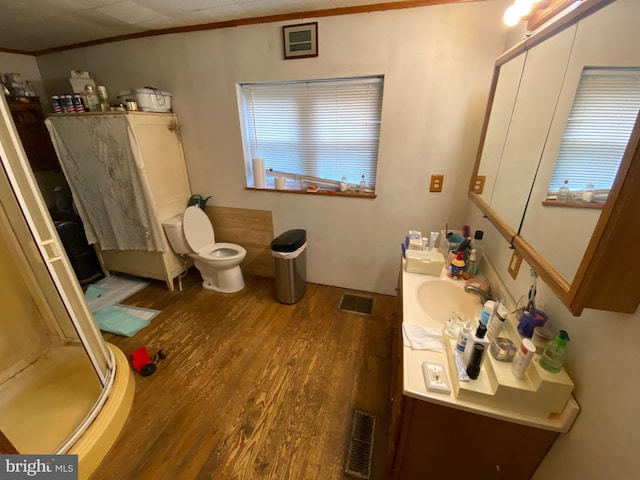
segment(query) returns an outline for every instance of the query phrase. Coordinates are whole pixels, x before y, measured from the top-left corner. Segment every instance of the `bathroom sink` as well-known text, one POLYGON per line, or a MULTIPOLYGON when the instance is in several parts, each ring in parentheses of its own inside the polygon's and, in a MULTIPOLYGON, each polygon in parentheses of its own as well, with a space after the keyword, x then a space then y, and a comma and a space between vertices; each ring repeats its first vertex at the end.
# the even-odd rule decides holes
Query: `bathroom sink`
POLYGON ((435 280, 425 281, 420 284, 416 290, 416 294, 418 303, 423 312, 427 314, 430 318, 440 324, 444 324, 450 317, 451 312, 455 311, 465 313, 471 319, 480 314, 482 305, 477 295, 465 292, 462 285, 446 279, 433 279, 435 280))

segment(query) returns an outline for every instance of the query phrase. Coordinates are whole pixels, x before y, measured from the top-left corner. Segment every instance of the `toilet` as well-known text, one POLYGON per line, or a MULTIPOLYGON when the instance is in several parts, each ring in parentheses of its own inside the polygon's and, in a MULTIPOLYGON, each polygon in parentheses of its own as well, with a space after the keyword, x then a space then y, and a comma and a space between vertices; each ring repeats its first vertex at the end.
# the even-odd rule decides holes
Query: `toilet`
POLYGON ((210 290, 227 293, 238 292, 244 288, 244 281, 239 265, 246 255, 246 250, 241 246, 230 243, 216 243, 212 224, 203 210, 196 206, 189 206, 184 214, 171 218, 162 224, 173 251, 177 254, 186 254, 193 258, 196 267, 200 272, 203 279, 203 287, 210 290))

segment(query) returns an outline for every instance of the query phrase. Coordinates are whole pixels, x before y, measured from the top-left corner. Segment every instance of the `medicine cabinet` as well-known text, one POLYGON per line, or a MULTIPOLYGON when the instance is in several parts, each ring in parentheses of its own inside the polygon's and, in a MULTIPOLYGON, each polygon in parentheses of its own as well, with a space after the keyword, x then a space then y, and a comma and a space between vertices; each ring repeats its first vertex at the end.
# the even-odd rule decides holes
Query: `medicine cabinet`
POLYGON ((582 72, 585 67, 640 67, 640 43, 632 39, 640 29, 640 3, 635 0, 586 0, 556 22, 536 32, 497 60, 490 100, 469 194, 472 200, 527 262, 534 268, 574 315, 580 315, 584 307, 634 314, 640 301, 640 284, 633 267, 640 264, 640 255, 636 240, 640 234, 640 156, 638 148, 640 124, 637 119, 606 203, 600 208, 577 208, 544 205, 550 179, 582 72))

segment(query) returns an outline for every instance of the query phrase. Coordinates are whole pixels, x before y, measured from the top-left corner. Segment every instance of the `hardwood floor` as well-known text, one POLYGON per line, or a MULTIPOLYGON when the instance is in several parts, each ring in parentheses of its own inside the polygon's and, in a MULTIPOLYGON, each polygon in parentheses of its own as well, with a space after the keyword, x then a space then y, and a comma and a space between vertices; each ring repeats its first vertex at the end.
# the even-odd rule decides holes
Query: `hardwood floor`
POLYGON ((169 292, 161 282, 154 283, 124 302, 136 306, 162 310, 149 326, 130 339, 105 333, 105 339, 121 348, 128 355, 139 346, 146 346, 151 355, 161 348, 168 358, 159 362, 156 373, 148 377, 136 376, 136 394, 131 414, 118 441, 90 479, 265 479, 320 480, 350 478, 343 473, 354 408, 374 414, 377 418, 371 479, 385 479, 387 467, 387 436, 389 421, 391 331, 394 297, 374 294, 373 316, 366 316, 340 311, 337 306, 345 289, 309 284, 303 300, 293 305, 282 305, 275 301, 272 278, 245 276, 245 290, 236 294, 221 294, 201 288, 198 272, 192 269, 184 281, 184 291, 169 292))

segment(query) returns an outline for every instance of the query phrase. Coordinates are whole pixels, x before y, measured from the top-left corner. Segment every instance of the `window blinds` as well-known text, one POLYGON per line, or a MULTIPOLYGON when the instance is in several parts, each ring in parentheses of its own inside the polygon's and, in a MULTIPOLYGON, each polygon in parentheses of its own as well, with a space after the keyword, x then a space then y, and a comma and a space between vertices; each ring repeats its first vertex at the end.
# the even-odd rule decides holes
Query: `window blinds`
POLYGON ((246 83, 241 85, 247 146, 251 157, 263 157, 265 168, 300 175, 305 175, 340 181, 344 175, 349 183, 359 184, 364 174, 367 188, 375 189, 383 84, 383 77, 377 76, 364 78, 267 83, 246 83))
POLYGON ((570 190, 583 190, 589 182, 594 185, 596 190, 602 193, 608 192, 612 185, 640 109, 640 68, 584 68, 559 151, 549 188, 549 193, 556 192, 567 179, 570 190))

